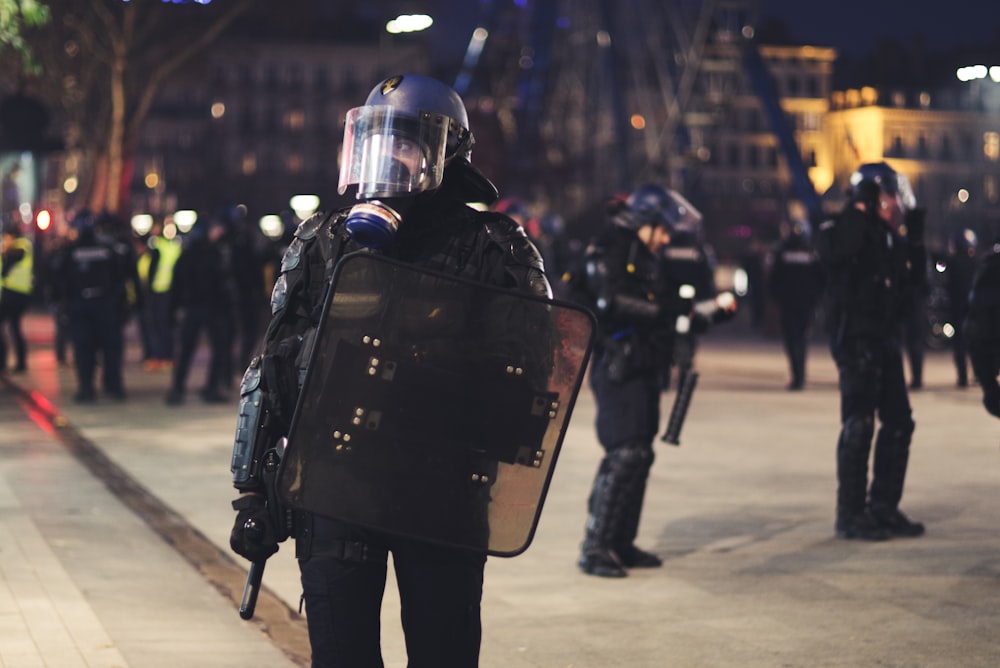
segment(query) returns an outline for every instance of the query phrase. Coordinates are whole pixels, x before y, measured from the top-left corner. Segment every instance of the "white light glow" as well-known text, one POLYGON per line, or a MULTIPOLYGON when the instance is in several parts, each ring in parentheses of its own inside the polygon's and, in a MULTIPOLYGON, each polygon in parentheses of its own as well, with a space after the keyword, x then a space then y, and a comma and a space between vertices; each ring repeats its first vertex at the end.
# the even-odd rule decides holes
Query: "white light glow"
POLYGON ((279 216, 271 214, 261 217, 259 221, 259 227, 262 233, 270 239, 274 240, 279 239, 283 235, 284 227, 282 220, 279 216))
POLYGON ((173 221, 181 233, 186 233, 191 230, 198 218, 197 213, 192 210, 178 210, 173 215, 173 221))
POLYGON ((153 223, 153 218, 151 214, 134 214, 130 221, 131 228, 136 235, 141 236, 148 234, 152 227, 153 223))
POLYGON ((299 194, 291 197, 289 205, 300 220, 304 220, 314 213, 318 209, 320 200, 318 196, 314 194, 299 194))
POLYGON ((432 17, 424 14, 414 14, 410 15, 401 15, 394 19, 387 22, 385 28, 388 33, 393 34, 419 32, 430 28, 433 23, 432 17))

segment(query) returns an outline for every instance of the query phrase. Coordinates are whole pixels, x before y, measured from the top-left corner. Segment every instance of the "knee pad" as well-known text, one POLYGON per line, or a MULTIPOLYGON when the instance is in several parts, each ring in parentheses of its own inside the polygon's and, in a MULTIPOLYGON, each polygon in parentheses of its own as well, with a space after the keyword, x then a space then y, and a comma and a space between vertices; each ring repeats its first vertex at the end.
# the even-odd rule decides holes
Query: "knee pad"
POLYGON ((859 447, 869 448, 874 432, 874 417, 870 415, 863 416, 851 416, 843 423, 843 441, 846 446, 855 449, 859 447))

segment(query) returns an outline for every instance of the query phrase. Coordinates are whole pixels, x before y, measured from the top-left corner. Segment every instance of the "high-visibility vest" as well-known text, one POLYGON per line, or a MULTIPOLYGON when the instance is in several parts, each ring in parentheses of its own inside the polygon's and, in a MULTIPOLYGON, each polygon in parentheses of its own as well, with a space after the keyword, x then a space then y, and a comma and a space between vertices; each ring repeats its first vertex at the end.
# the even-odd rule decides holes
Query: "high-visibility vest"
POLYGON ((33 254, 31 241, 23 237, 19 237, 14 242, 15 247, 20 248, 24 251, 23 257, 12 266, 2 281, 2 287, 14 291, 25 294, 30 294, 33 286, 33 254))
POLYGON ((172 283, 174 267, 182 251, 181 244, 158 236, 154 238, 154 247, 159 253, 159 258, 156 270, 151 282, 151 290, 155 293, 164 293, 168 292, 172 283))

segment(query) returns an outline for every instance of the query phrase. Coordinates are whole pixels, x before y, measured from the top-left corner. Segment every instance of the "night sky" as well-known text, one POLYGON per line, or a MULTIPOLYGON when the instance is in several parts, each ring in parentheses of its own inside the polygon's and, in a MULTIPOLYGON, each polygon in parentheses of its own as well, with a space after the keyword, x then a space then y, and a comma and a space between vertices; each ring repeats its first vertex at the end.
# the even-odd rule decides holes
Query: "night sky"
POLYGON ((923 36, 930 51, 941 51, 965 44, 985 44, 991 41, 1000 43, 1000 4, 995 0, 824 0, 817 2, 798 0, 761 0, 761 16, 773 16, 787 23, 790 36, 804 43, 837 47, 841 52, 856 55, 868 52, 881 38, 893 38, 903 42, 923 36))

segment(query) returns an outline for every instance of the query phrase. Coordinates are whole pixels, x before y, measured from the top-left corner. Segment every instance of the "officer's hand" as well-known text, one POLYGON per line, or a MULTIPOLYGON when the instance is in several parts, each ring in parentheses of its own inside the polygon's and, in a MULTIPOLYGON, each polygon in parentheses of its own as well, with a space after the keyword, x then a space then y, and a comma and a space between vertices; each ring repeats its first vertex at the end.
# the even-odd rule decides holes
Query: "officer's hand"
POLYGON ((253 562, 264 561, 278 550, 277 534, 263 496, 249 494, 240 497, 232 502, 233 509, 238 511, 235 523, 230 536, 231 550, 253 562))

